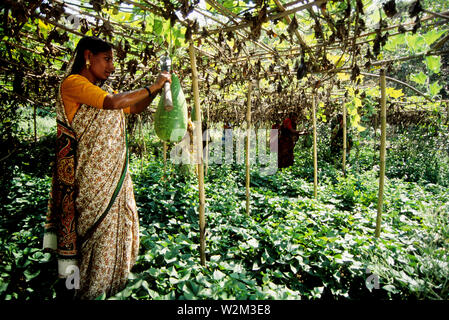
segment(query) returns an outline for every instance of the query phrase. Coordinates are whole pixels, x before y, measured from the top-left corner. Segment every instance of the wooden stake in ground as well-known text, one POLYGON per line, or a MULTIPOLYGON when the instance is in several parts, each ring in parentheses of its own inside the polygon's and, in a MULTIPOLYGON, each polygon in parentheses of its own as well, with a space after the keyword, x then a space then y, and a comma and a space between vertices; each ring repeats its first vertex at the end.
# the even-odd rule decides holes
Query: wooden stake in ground
POLYGON ((207 132, 206 139, 206 144, 205 149, 206 147, 205 158, 205 176, 207 176, 208 172, 209 153, 209 123, 208 123, 210 118, 209 115, 209 108, 207 105, 206 110, 207 117, 206 128, 207 132))
POLYGON ((143 163, 144 155, 146 155, 146 149, 145 142, 143 134, 142 123, 141 115, 138 115, 139 129, 140 137, 142 142, 141 159, 141 172, 143 169, 143 163))
POLYGON ((164 140, 163 143, 163 153, 164 169, 163 178, 161 179, 165 180, 167 173, 167 144, 164 140))
POLYGON ((378 237, 380 236, 381 224, 381 220, 383 201, 384 186, 385 172, 385 165, 386 143, 386 83, 385 70, 381 68, 380 73, 381 102, 381 116, 380 114, 381 122, 381 134, 380 157, 380 162, 379 185, 377 211, 376 225, 375 236, 378 237))
POLYGON ((34 123, 34 143, 37 143, 37 108, 35 104, 34 107, 33 115, 34 123))
POLYGON ((205 265, 206 260, 205 253, 205 199, 204 176, 204 171, 202 155, 203 155, 202 148, 202 130, 201 125, 202 121, 201 116, 201 112, 199 99, 198 76, 194 46, 192 40, 189 45, 189 51, 192 73, 192 88, 194 99, 194 106, 198 121, 195 127, 196 145, 197 150, 196 150, 199 186, 199 217, 200 239, 200 255, 201 265, 205 265))
POLYGON ((317 177, 318 166, 317 163, 317 140, 316 119, 316 92, 314 91, 312 95, 312 111, 313 131, 313 149, 314 169, 314 197, 317 198, 317 184, 318 186, 317 177))
POLYGON ((250 81, 248 85, 247 102, 247 115, 246 119, 247 123, 247 127, 246 148, 246 200, 246 214, 249 215, 250 213, 250 146, 251 118, 251 97, 252 85, 250 81))
POLYGON ((347 142, 347 130, 346 117, 347 119, 345 100, 343 102, 343 124, 342 122, 343 130, 343 154, 342 165, 343 173, 344 177, 346 177, 346 173, 345 168, 346 162, 347 142))

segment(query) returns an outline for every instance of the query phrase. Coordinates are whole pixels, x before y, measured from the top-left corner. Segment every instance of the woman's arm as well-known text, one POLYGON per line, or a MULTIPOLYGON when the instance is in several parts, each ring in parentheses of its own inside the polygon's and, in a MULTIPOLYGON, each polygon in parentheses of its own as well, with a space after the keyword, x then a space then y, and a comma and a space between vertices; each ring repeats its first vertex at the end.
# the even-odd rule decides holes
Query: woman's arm
POLYGON ((103 105, 103 109, 122 109, 130 106, 130 113, 137 113, 141 112, 151 103, 155 96, 159 93, 163 86, 167 81, 171 83, 171 76, 169 72, 164 72, 159 75, 155 83, 149 87, 151 95, 146 88, 139 89, 131 91, 115 94, 109 94, 104 98, 103 105))
POLYGON ((157 95, 160 90, 159 90, 152 85, 152 86, 148 87, 151 92, 151 94, 146 96, 145 98, 134 105, 132 105, 131 104, 129 113, 130 113, 134 114, 143 112, 151 103, 157 95))

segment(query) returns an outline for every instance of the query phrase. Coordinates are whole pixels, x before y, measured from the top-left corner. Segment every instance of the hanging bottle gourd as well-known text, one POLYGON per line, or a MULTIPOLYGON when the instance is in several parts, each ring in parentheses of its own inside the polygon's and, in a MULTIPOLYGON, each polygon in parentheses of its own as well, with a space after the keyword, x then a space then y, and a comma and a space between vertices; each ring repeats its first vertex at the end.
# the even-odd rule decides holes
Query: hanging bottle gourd
POLYGON ((168 142, 179 142, 184 136, 186 134, 188 118, 187 105, 184 94, 181 87, 179 79, 173 72, 170 77, 172 81, 170 86, 171 96, 171 103, 166 104, 166 92, 167 94, 167 98, 170 98, 170 93, 164 85, 155 115, 154 121, 154 126, 156 134, 161 140, 168 142))

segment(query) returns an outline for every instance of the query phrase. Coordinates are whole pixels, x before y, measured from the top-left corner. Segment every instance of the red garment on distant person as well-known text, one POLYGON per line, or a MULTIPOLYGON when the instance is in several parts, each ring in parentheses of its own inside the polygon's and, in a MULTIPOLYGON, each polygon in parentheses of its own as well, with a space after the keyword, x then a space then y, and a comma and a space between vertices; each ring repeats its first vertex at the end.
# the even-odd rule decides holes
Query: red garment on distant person
POLYGON ((295 143, 295 139, 294 138, 295 134, 290 131, 290 129, 296 130, 296 124, 289 117, 283 121, 280 132, 279 144, 278 165, 279 168, 284 168, 292 166, 294 162, 294 155, 293 151, 295 143))

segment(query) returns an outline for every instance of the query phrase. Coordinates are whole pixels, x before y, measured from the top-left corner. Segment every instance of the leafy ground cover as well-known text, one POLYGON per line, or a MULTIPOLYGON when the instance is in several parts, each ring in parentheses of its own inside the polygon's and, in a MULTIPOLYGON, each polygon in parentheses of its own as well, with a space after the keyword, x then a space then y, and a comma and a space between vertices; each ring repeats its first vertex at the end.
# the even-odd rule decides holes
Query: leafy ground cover
MULTIPOLYGON (((310 178, 310 151, 298 145, 296 157, 297 166, 266 177, 259 175, 257 166, 252 167, 251 188, 251 215, 245 213, 244 167, 211 165, 206 179, 207 263, 204 267, 199 264, 199 242, 197 186, 195 178, 187 179, 178 176, 175 169, 169 165, 166 173, 160 160, 152 156, 143 162, 135 157, 131 161, 136 197, 139 209, 141 237, 140 254, 125 289, 113 297, 99 297, 99 299, 259 299, 449 299, 449 226, 449 189, 446 184, 430 182, 424 175, 417 181, 396 177, 392 171, 386 181, 384 211, 381 238, 374 238, 377 197, 377 168, 367 169, 376 151, 366 147, 361 149, 357 166, 352 157, 346 178, 331 163, 320 161, 320 182, 317 199, 313 199, 313 185, 310 178)), ((50 181, 49 177, 37 177, 21 171, 16 173, 8 197, 9 202, 3 206, 0 225, 0 299, 41 300, 58 298, 55 291, 56 279, 55 257, 41 251, 43 224, 50 181)))
MULTIPOLYGON (((251 216, 245 214, 243 168, 213 168, 207 186, 207 233, 208 262, 205 268, 199 265, 198 244, 199 235, 197 219, 195 186, 175 181, 160 182, 160 174, 145 174, 135 180, 138 202, 144 203, 143 198, 158 199, 149 206, 141 207, 142 224, 146 226, 142 231, 141 252, 130 285, 113 299, 310 299, 338 299, 342 298, 371 299, 447 298, 448 290, 447 276, 448 266, 448 206, 446 202, 449 190, 436 185, 421 186, 396 179, 388 180, 387 185, 382 237, 376 240, 373 236, 375 223, 377 194, 375 172, 369 172, 357 178, 351 175, 335 184, 321 186, 319 200, 312 199, 313 186, 301 178, 295 178, 289 170, 264 179, 255 173, 252 182, 251 216), (372 274, 379 280, 379 289, 373 288, 367 280, 372 274)), ((161 172, 153 169, 144 172, 161 172)))

